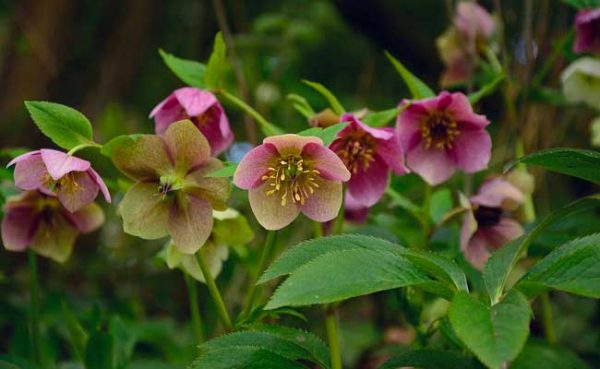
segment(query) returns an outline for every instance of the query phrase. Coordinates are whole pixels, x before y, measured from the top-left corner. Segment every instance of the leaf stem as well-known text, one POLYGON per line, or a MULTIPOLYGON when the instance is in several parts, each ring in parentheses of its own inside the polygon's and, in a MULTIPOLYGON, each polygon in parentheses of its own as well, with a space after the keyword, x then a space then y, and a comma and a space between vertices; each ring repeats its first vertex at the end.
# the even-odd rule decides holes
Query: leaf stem
POLYGON ((276 237, 276 231, 268 231, 266 238, 265 243, 262 249, 257 272, 252 281, 246 302, 245 307, 241 314, 242 317, 245 317, 249 315, 253 309, 256 298, 261 287, 256 284, 257 281, 261 274, 265 269, 269 260, 270 260, 274 249, 276 237))
POLYGON ((30 285, 31 302, 30 309, 30 333, 31 355, 31 359, 34 366, 36 367, 41 364, 41 344, 39 322, 39 285, 37 256, 34 251, 30 250, 28 255, 29 261, 30 285))
POLYGON ((322 237, 323 235, 323 230, 322 225, 320 222, 314 221, 313 220, 314 237, 317 238, 322 237))
POLYGON ((215 92, 221 95, 252 117, 259 125, 265 136, 269 136, 281 134, 284 132, 281 129, 265 119, 264 117, 253 108, 245 102, 234 95, 222 89, 215 92))
POLYGON ((540 295, 542 321, 545 337, 549 344, 556 344, 557 342, 556 332, 555 331, 553 321, 552 307, 550 301, 548 292, 545 292, 540 295))
POLYGON ((336 218, 335 219, 334 223, 333 234, 338 235, 343 233, 344 224, 345 216, 345 194, 347 190, 345 185, 344 187, 343 185, 342 192, 342 201, 340 209, 336 218))
POLYGON ((189 307, 192 321, 192 325, 196 340, 198 344, 204 342, 204 333, 198 301, 198 296, 197 283, 191 276, 184 272, 185 280, 187 285, 188 291, 189 307))
POLYGON ((211 296, 213 299, 217 309, 218 314, 227 331, 231 331, 233 326, 232 327, 232 322, 220 292, 218 288, 202 254, 202 252, 197 252, 196 254, 199 265, 205 279, 207 287, 211 296))
POLYGON ((97 148, 102 148, 102 145, 93 142, 91 143, 86 143, 78 145, 69 150, 67 154, 69 155, 73 155, 74 154, 82 149, 90 147, 97 148))
POLYGON ((342 369, 342 361, 340 348, 338 334, 338 323, 337 310, 334 306, 330 305, 326 307, 325 312, 326 316, 325 320, 327 339, 330 351, 331 365, 331 369, 342 369))

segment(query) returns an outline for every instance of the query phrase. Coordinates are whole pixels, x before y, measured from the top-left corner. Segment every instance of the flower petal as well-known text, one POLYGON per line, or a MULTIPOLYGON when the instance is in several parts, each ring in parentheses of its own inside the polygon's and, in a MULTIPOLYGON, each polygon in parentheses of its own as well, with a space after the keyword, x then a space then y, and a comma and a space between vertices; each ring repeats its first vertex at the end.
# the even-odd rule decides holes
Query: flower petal
POLYGON ((275 146, 280 155, 300 155, 305 145, 309 143, 313 143, 323 145, 323 143, 321 139, 317 137, 307 136, 302 136, 295 134, 285 134, 281 135, 267 137, 263 140, 263 144, 269 143, 275 146))
POLYGON ((61 263, 65 262, 71 255, 76 238, 78 234, 78 230, 65 218, 60 213, 56 212, 49 218, 43 218, 39 223, 34 237, 29 247, 39 254, 61 263))
POLYGON ((167 225, 172 201, 167 198, 163 198, 158 192, 158 183, 136 183, 128 190, 119 206, 120 212, 123 219, 123 228, 126 233, 145 239, 156 239, 164 237, 168 235, 167 225))
MULTIPOLYGON (((463 221, 461 229, 460 238, 460 245, 461 251, 465 252, 467 249, 470 241, 473 236, 477 230, 478 226, 473 210, 470 208, 466 210, 463 216, 463 221)), ((461 194, 462 198, 465 196, 461 194)))
POLYGON ((348 133, 357 130, 365 131, 372 136, 377 139, 383 140, 387 140, 393 137, 394 135, 393 131, 388 130, 380 128, 373 128, 365 124, 358 119, 355 115, 350 113, 347 113, 341 116, 340 122, 351 122, 337 134, 337 137, 343 137, 348 133))
POLYGON ((218 178, 206 177, 206 175, 217 170, 222 168, 223 164, 220 160, 213 158, 209 158, 209 160, 196 170, 190 173, 185 177, 183 191, 210 202, 213 208, 217 210, 227 210, 227 201, 231 192, 231 187, 227 178, 218 178))
POLYGON ((5 213, 3 218, 1 227, 2 239, 3 244, 6 249, 12 251, 24 251, 30 243, 35 233, 37 225, 36 212, 34 205, 32 204, 21 202, 18 200, 9 201, 5 206, 5 213))
POLYGON ((370 207, 377 203, 384 194, 389 182, 389 171, 387 165, 378 156, 374 161, 370 163, 369 168, 365 171, 361 169, 353 175, 348 183, 348 190, 354 199, 366 207, 370 207))
POLYGON ((111 196, 109 191, 106 185, 100 175, 93 169, 91 167, 88 173, 92 178, 94 181, 98 186, 106 202, 111 203, 111 196))
POLYGON ((46 187, 46 181, 50 179, 48 171, 41 157, 41 153, 38 151, 34 151, 22 155, 12 160, 9 164, 9 166, 16 163, 14 173, 15 185, 22 190, 33 190, 46 187))
POLYGON ((103 224, 105 219, 104 214, 101 207, 95 203, 90 203, 77 211, 73 213, 65 212, 62 214, 73 223, 81 233, 89 233, 96 230, 103 224))
POLYGON ((491 155, 492 144, 490 134, 486 131, 481 129, 479 130, 463 130, 454 140, 452 148, 448 150, 448 154, 452 158, 457 167, 468 173, 473 173, 487 168, 491 155))
POLYGON ((156 135, 140 135, 136 137, 124 137, 111 141, 111 159, 118 169, 130 178, 143 181, 156 180, 162 175, 171 174, 174 166, 168 155, 165 144, 161 137, 156 135))
POLYGON ((436 148, 424 149, 421 144, 419 145, 407 153, 407 164, 410 169, 421 176, 426 181, 432 185, 437 185, 449 179, 455 171, 455 164, 447 154, 445 150, 441 150, 436 148))
POLYGON ((478 231, 469 241, 467 246, 464 252, 465 259, 478 270, 482 270, 485 264, 489 258, 491 254, 489 250, 486 246, 486 241, 482 235, 478 231))
POLYGON ((523 227, 516 221, 507 217, 502 217, 497 225, 489 227, 480 227, 479 231, 486 242, 488 247, 496 249, 501 247, 524 234, 523 227))
POLYGON ((339 212, 342 204, 342 184, 338 181, 332 181, 320 178, 318 178, 314 181, 320 186, 305 200, 305 204, 300 206, 301 212, 309 218, 318 222, 326 222, 335 218, 339 212))
POLYGON ((284 206, 281 205, 281 198, 278 194, 268 195, 265 193, 269 189, 266 184, 258 187, 250 189, 248 190, 249 201, 253 212, 258 222, 267 230, 277 230, 283 228, 291 223, 298 215, 300 211, 296 204, 289 202, 284 206))
POLYGON ((50 149, 41 149, 40 151, 42 159, 51 177, 55 180, 62 178, 65 174, 76 171, 82 172, 91 169, 91 164, 89 161, 83 160, 63 152, 50 149))
POLYGON ((187 174, 191 169, 199 166, 206 162, 210 157, 210 146, 203 134, 199 131, 189 119, 171 124, 165 132, 163 137, 171 156, 175 162, 177 172, 183 175, 187 174))
POLYGON ((192 119, 196 124, 201 133, 205 136, 211 147, 211 155, 215 157, 223 153, 232 144, 234 137, 230 127, 229 122, 220 104, 218 103, 205 112, 202 118, 203 123, 201 123, 196 119, 192 119), (210 115, 207 118, 206 115, 210 115))
POLYGON ((212 106, 219 103, 215 95, 210 92, 191 87, 184 87, 178 89, 173 92, 174 95, 189 117, 194 117, 202 115, 212 106))
POLYGON ((247 189, 254 188, 262 184, 262 176, 266 174, 272 162, 278 158, 279 154, 274 145, 266 143, 256 147, 245 155, 240 162, 234 174, 233 181, 236 186, 243 189, 247 189))
MULTIPOLYGON (((403 175, 409 172, 409 171, 405 164, 404 152, 397 137, 394 134, 393 137, 387 140, 383 140, 379 141, 376 153, 397 175, 403 175)), ((392 131, 392 128, 385 128, 388 130, 392 131)))
POLYGON ((173 93, 171 94, 154 108, 150 114, 149 118, 154 118, 155 122, 155 130, 156 134, 163 134, 171 123, 187 118, 183 108, 173 93))
POLYGON ((330 149, 319 143, 312 143, 312 142, 305 145, 301 155, 309 164, 308 166, 317 170, 320 172, 320 176, 328 180, 340 181, 347 182, 350 178, 350 173, 339 157, 330 149))
POLYGON ((457 121, 459 128, 476 129, 480 129, 485 127, 491 123, 486 116, 474 113, 474 112, 467 96, 459 92, 451 93, 451 102, 445 109, 457 121))
POLYGON ((98 185, 90 175, 89 172, 75 172, 69 177, 67 181, 56 188, 56 195, 63 206, 70 212, 76 212, 84 206, 94 201, 99 191, 98 185))
POLYGON ((180 252, 187 254, 193 254, 199 250, 207 240, 210 234, 213 225, 212 210, 211 204, 206 200, 190 195, 179 193, 178 201, 175 202, 171 208, 168 220, 168 230, 175 246, 180 252))
POLYGON ((470 202, 480 205, 490 207, 501 207, 506 210, 514 210, 524 202, 524 194, 518 188, 507 181, 500 178, 494 178, 483 183, 480 188, 478 193, 474 196, 470 198, 470 202))

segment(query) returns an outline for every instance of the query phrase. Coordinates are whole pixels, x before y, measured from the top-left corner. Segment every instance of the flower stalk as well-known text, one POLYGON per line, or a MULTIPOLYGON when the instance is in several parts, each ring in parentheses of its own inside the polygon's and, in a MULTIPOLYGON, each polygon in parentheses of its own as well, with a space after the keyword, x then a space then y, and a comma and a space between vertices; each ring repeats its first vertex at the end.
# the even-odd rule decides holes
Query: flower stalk
POLYGON ((30 285, 31 300, 30 311, 30 333, 31 355, 32 365, 37 366, 41 364, 41 343, 39 323, 39 285, 37 256, 34 251, 30 250, 28 255, 29 259, 30 285))
POLYGON ((188 291, 189 306, 192 322, 192 326, 196 340, 196 344, 200 344, 205 341, 204 332, 198 301, 198 294, 197 285, 193 278, 186 273, 184 273, 186 285, 187 285, 188 291))
POLYGON ((231 331, 233 327, 231 319, 223 300, 223 299, 213 277, 210 272, 209 268, 201 252, 197 252, 196 254, 198 261, 198 263, 205 279, 207 287, 211 296, 214 301, 219 317, 224 325, 227 331, 231 331))
POLYGON ((331 305, 326 307, 325 312, 326 316, 325 320, 327 339, 330 351, 331 365, 331 369, 342 369, 342 361, 338 335, 337 309, 331 305))
POLYGON ((256 275, 255 275, 251 284, 246 303, 245 307, 241 315, 243 318, 249 315, 253 309, 256 298, 262 287, 257 286, 257 281, 262 272, 265 270, 269 260, 271 259, 275 246, 276 235, 276 231, 269 231, 267 234, 264 246, 263 246, 256 275))

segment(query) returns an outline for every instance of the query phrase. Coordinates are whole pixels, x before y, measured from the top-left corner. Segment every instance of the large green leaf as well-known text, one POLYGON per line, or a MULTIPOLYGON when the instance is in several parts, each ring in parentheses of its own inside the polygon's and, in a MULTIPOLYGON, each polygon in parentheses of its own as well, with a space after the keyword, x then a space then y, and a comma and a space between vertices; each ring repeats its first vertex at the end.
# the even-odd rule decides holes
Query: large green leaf
POLYGON ((509 368, 514 369, 591 369, 591 367, 574 354, 565 348, 555 345, 550 345, 539 340, 530 340, 525 346, 520 354, 513 362, 509 368))
POLYGON ((405 352, 395 356, 380 366, 378 369, 396 369, 402 367, 416 367, 426 369, 468 369, 473 368, 473 363, 471 359, 467 358, 456 352, 450 351, 442 351, 427 349, 421 349, 413 351, 405 352))
POLYGON ((530 309, 526 298, 519 291, 511 290, 502 301, 490 307, 475 298, 464 292, 457 293, 449 308, 449 318, 452 326, 458 336, 473 353, 488 367, 492 369, 506 368, 505 365, 516 357, 524 346, 529 333, 530 309))
POLYGON ((331 91, 321 84, 319 83, 307 80, 301 81, 314 89, 326 98, 334 112, 338 115, 340 115, 347 111, 345 109, 341 104, 335 95, 331 91))
POLYGON ((185 83, 192 87, 204 88, 205 82, 204 83, 206 66, 200 62, 179 58, 160 49, 158 50, 164 62, 171 71, 185 83))
POLYGON ((85 355, 85 369, 114 369, 114 349, 113 338, 110 334, 103 332, 96 332, 88 339, 85 355))
POLYGON ((428 86, 420 79, 414 75, 398 60, 388 52, 386 50, 385 54, 402 78, 406 84, 411 94, 413 99, 420 99, 434 97, 435 95, 432 89, 428 86))
POLYGON ((567 148, 553 148, 536 152, 522 157, 515 161, 510 163, 508 167, 514 166, 517 163, 524 163, 530 165, 540 166, 548 170, 584 179, 596 183, 600 183, 600 152, 596 151, 567 148))
POLYGON ((61 147, 68 150, 76 146, 83 144, 89 144, 93 143, 93 133, 91 123, 83 114, 76 110, 67 106, 55 103, 42 101, 26 101, 25 104, 29 114, 40 130, 56 144, 61 147))
POLYGON ((221 32, 218 32, 215 37, 213 49, 206 67, 204 78, 204 81, 206 88, 215 89, 222 87, 222 81, 228 66, 226 54, 226 46, 221 32))
POLYGON ((197 358, 187 369, 279 369, 283 368, 290 369, 307 369, 307 367, 266 349, 262 349, 252 346, 241 346, 233 348, 221 348, 217 350, 208 351, 197 358))
POLYGON ((561 246, 554 250, 531 269, 520 281, 518 287, 532 297, 548 288, 555 289, 593 298, 600 298, 600 232, 589 236, 574 240, 561 246))

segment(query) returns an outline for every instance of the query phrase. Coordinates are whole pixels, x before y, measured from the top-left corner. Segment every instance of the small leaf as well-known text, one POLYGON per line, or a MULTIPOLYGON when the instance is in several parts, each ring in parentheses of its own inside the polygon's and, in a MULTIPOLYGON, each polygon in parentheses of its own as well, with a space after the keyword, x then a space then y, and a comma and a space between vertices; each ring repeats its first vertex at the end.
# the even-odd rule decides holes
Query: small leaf
POLYGON ((487 96, 495 92, 500 83, 506 79, 506 75, 499 75, 486 84, 479 90, 468 95, 469 102, 473 105, 479 102, 482 98, 487 96))
POLYGON ((387 124, 395 119, 402 109, 397 107, 398 108, 394 108, 377 112, 373 112, 369 113, 366 117, 362 119, 363 123, 364 123, 372 127, 376 127, 377 128, 386 126, 387 124))
POLYGON ((330 106, 337 115, 341 115, 346 111, 334 94, 328 89, 326 87, 319 83, 306 80, 301 81, 314 89, 327 99, 330 105, 330 106))
POLYGON ((540 340, 536 340, 530 339, 520 354, 511 364, 510 369, 517 369, 591 369, 591 367, 572 352, 565 348, 557 345, 550 345, 540 340))
POLYGON ((294 108, 302 115, 307 119, 313 118, 316 114, 313 108, 303 96, 295 94, 288 94, 287 97, 288 100, 292 101, 294 108))
POLYGON ((110 334, 102 332, 95 332, 88 341, 85 356, 85 369, 114 369, 114 351, 113 338, 110 334))
POLYGON ((228 177, 232 177, 234 174, 237 168, 238 164, 236 163, 231 163, 231 164, 206 175, 206 177, 219 178, 228 177))
POLYGON ((214 46, 205 70, 205 87, 211 89, 216 89, 222 87, 222 82, 226 70, 228 66, 226 55, 226 46, 221 32, 218 32, 215 37, 214 46))
POLYGON ((298 135, 303 136, 318 136, 323 130, 322 128, 318 127, 314 127, 298 132, 298 135))
POLYGON ((158 50, 164 62, 172 72, 184 82, 190 86, 200 88, 204 88, 205 82, 204 84, 206 66, 200 62, 179 58, 160 49, 158 50))
POLYGON ((507 164, 506 171, 518 163, 524 163, 530 165, 540 166, 548 170, 584 179, 596 183, 600 183, 600 152, 596 151, 567 148, 553 148, 532 153, 507 164))
POLYGON ((103 155, 110 158, 112 154, 114 148, 125 147, 136 142, 141 135, 139 134, 133 134, 131 135, 123 135, 115 137, 103 145, 100 151, 103 155))
POLYGON ((433 192, 431 196, 430 205, 430 216, 433 221, 437 224, 453 207, 453 202, 452 195, 451 191, 447 188, 440 188, 433 192))
POLYGON ((476 356, 488 367, 492 369, 501 369, 518 355, 526 342, 529 332, 530 310, 527 300, 520 292, 514 290, 507 294, 504 300, 495 305, 490 307, 464 292, 457 293, 452 302, 449 309, 449 316, 451 324, 457 335, 476 356))
POLYGON ((337 123, 328 127, 323 129, 317 136, 322 139, 325 146, 329 146, 335 139, 338 133, 346 127, 349 123, 347 122, 343 122, 341 123, 337 123))
POLYGON ((386 50, 385 54, 402 78, 406 84, 411 94, 413 99, 421 99, 433 97, 436 95, 431 88, 425 84, 422 80, 418 78, 414 75, 399 61, 388 52, 386 50))
POLYGON ((80 112, 72 108, 56 103, 40 101, 26 101, 25 104, 30 115, 40 130, 56 144, 65 149, 69 150, 78 145, 93 143, 93 133, 91 124, 87 118, 80 112))
POLYGON ((440 351, 428 349, 418 349, 420 350, 411 351, 402 353, 393 357, 378 368, 379 369, 396 369, 402 367, 416 367, 426 369, 469 369, 474 367, 472 360, 463 356, 456 352, 450 351, 440 351))

